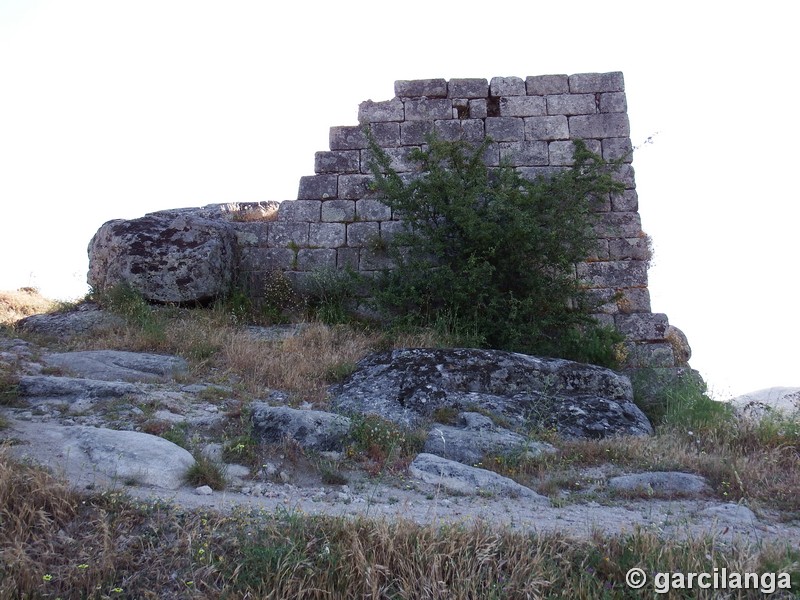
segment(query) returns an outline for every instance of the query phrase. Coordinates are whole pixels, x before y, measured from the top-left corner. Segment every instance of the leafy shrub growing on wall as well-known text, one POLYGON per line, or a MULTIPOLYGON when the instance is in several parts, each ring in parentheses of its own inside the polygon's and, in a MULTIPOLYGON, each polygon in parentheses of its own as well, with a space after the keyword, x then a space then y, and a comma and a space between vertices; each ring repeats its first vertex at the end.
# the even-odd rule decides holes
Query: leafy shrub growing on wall
POLYGON ((375 185, 384 197, 382 201, 400 214, 407 227, 393 239, 389 249, 398 266, 379 277, 373 293, 379 309, 397 323, 427 326, 445 322, 472 345, 566 358, 613 366, 615 345, 623 339, 616 331, 599 326, 590 316, 591 308, 575 277, 574 265, 590 256, 596 243, 592 202, 623 189, 612 176, 615 167, 589 151, 581 141, 575 141, 574 166, 556 176, 529 181, 511 167, 488 168, 483 159, 489 139, 477 147, 464 142, 443 141, 431 138, 426 150, 415 150, 411 158, 420 164, 420 171, 410 182, 392 169, 388 155, 371 140, 375 185))

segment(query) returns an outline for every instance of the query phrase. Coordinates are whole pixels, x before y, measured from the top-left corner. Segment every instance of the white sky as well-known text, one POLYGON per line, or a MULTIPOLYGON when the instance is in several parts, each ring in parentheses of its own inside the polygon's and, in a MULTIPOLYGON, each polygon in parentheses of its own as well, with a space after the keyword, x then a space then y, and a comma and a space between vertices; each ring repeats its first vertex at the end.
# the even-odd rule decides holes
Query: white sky
POLYGON ((565 73, 624 71, 634 145, 657 133, 654 143, 643 147, 633 157, 643 226, 654 240, 656 255, 649 277, 653 308, 686 332, 694 352, 692 362, 720 398, 772 386, 800 386, 798 313, 798 187, 794 180, 800 126, 794 112, 798 94, 797 60, 800 51, 791 2, 766 0, 757 3, 608 1, 453 3, 413 0, 396 3, 350 0, 335 2, 283 2, 176 0, 0 0, 0 290, 33 284, 52 297, 75 298, 86 292, 87 242, 102 223, 112 218, 135 218, 153 210, 221 202, 295 199, 300 176, 313 174, 314 151, 327 150, 329 126, 356 124, 359 101, 391 99, 394 79, 514 76, 565 73))

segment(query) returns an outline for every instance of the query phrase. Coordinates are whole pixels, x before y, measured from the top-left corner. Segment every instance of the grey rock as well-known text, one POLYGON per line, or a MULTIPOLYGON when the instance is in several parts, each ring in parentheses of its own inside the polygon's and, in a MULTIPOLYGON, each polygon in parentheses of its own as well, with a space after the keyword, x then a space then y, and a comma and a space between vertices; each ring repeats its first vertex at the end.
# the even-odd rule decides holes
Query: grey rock
POLYGON ((230 292, 235 264, 235 231, 225 220, 204 218, 191 211, 173 211, 151 214, 135 220, 116 220, 105 223, 90 241, 88 282, 95 290, 102 291, 119 284, 127 284, 139 292, 149 301, 177 303, 205 302, 225 295, 230 292))
POLYGON ((126 322, 121 317, 103 310, 96 304, 89 302, 78 304, 75 310, 64 312, 32 315, 17 322, 17 326, 24 332, 60 339, 64 339, 78 335, 92 334, 100 330, 123 326, 126 322))
POLYGON ((343 446, 343 441, 350 428, 350 419, 343 416, 321 411, 295 409, 283 406, 279 407, 273 407, 259 402, 252 405, 253 410, 252 414, 253 434, 265 442, 279 443, 287 436, 292 438, 305 448, 316 450, 340 450, 343 446))
POLYGON ((710 493, 711 489, 704 477, 692 474, 680 472, 648 472, 621 476, 609 479, 608 484, 609 489, 620 492, 643 492, 661 497, 665 496, 672 497, 685 497, 702 495, 710 493))
POLYGON ((547 359, 496 350, 461 349, 400 349, 371 355, 359 362, 355 371, 341 383, 330 387, 331 404, 338 412, 373 413, 404 426, 417 426, 431 418, 436 409, 449 408, 468 411, 475 407, 503 416, 515 426, 535 425, 556 428, 562 436, 594 438, 625 434, 644 435, 653 433, 649 421, 633 402, 631 383, 628 378, 611 370, 560 359, 547 359))
POLYGON ((535 455, 547 452, 551 453, 556 451, 552 445, 546 443, 531 441, 521 435, 500 427, 496 427, 490 419, 478 413, 466 412, 460 415, 462 428, 443 425, 435 425, 429 431, 424 448, 425 452, 469 465, 475 465, 488 455, 497 455, 522 454, 535 455))
POLYGON ((124 431, 84 426, 65 426, 52 423, 15 420, 12 424, 14 435, 25 441, 13 450, 22 460, 31 460, 45 465, 58 475, 62 475, 74 485, 96 486, 120 486, 130 484, 150 486, 173 490, 183 485, 186 472, 195 462, 191 454, 184 449, 160 437, 132 431, 124 431))
POLYGON ((784 416, 795 416, 800 418, 800 387, 773 387, 751 392, 734 398, 729 401, 739 414, 747 418, 758 420, 769 414, 776 414, 784 416))
POLYGON ((427 483, 440 486, 451 492, 472 495, 483 493, 525 498, 536 502, 549 503, 547 498, 538 494, 532 490, 494 472, 469 466, 428 453, 420 453, 409 466, 409 472, 415 477, 427 483))
POLYGON ((20 395, 24 397, 49 398, 58 397, 67 400, 75 400, 93 398, 112 398, 140 392, 141 388, 133 383, 110 381, 103 381, 87 379, 42 375, 20 376, 19 385, 20 395))
POLYGON ((203 485, 196 488, 195 489, 195 494, 200 495, 210 495, 214 492, 213 491, 211 487, 207 485, 203 485))
POLYGON ((111 350, 98 350, 96 351, 81 351, 51 354, 44 357, 44 361, 48 366, 61 368, 79 377, 96 380, 111 381, 146 382, 160 382, 172 380, 174 375, 187 371, 187 364, 184 359, 174 356, 111 350))
POLYGON ((734 503, 724 503, 710 506, 700 511, 700 515, 714 520, 751 525, 757 523, 758 519, 751 509, 743 505, 734 503))

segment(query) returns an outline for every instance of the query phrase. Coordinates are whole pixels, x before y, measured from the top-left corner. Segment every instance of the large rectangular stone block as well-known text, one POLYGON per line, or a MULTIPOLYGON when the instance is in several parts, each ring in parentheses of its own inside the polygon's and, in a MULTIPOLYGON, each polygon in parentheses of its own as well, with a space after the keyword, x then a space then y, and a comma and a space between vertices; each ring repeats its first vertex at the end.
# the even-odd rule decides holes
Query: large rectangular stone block
POLYGON ((634 170, 631 164, 622 164, 617 172, 615 173, 614 178, 622 183, 626 189, 631 189, 635 188, 635 175, 634 170))
POLYGON ((370 245, 375 239, 379 237, 379 225, 377 222, 367 221, 365 222, 359 221, 347 224, 347 245, 351 247, 361 247, 370 245))
POLYGON ((387 205, 376 199, 364 199, 356 201, 356 218, 362 221, 386 221, 391 219, 391 210, 387 205))
POLYGON ((609 256, 611 260, 631 260, 650 261, 652 253, 648 238, 644 236, 639 237, 608 239, 609 249, 609 256))
POLYGON ((609 212, 600 216, 595 228, 598 238, 633 238, 641 236, 642 232, 641 221, 640 215, 636 212, 609 212))
POLYGON ((656 343, 644 342, 638 343, 629 343, 625 344, 627 355, 624 365, 627 368, 670 368, 675 366, 676 361, 672 347, 668 342, 660 342, 656 343))
POLYGON ((610 288, 617 289, 643 287, 647 287, 647 264, 642 261, 609 261, 607 262, 597 262, 581 263, 577 265, 577 272, 579 280, 585 288, 610 288))
POLYGON ((338 197, 341 199, 356 200, 369 197, 375 197, 380 195, 379 191, 373 188, 374 178, 372 175, 360 174, 350 174, 348 175, 340 175, 338 185, 339 192, 338 197))
POLYGON ((629 340, 636 341, 664 341, 667 329, 669 325, 666 315, 657 313, 634 313, 632 314, 619 314, 615 316, 615 325, 619 332, 626 336, 629 340))
POLYGON ((248 222, 237 222, 232 222, 237 241, 237 244, 241 247, 266 245, 268 240, 268 230, 269 222, 258 221, 248 222))
POLYGON ((558 166, 540 166, 538 167, 516 167, 515 170, 524 178, 531 181, 534 181, 539 178, 549 179, 569 169, 568 167, 558 166))
POLYGON ((420 98, 418 99, 409 99, 404 101, 405 109, 405 121, 421 121, 439 119, 452 119, 452 102, 447 99, 436 99, 420 98))
POLYGON ((394 268, 396 265, 393 260, 386 252, 376 249, 361 248, 360 255, 359 270, 364 271, 374 271, 394 268))
POLYGON ((611 315, 617 314, 648 313, 651 311, 649 293, 647 288, 628 288, 619 290, 604 288, 587 290, 586 294, 589 301, 596 307, 592 311, 611 315))
POLYGON ((463 136, 462 126, 462 122, 458 120, 439 120, 434 122, 434 131, 437 138, 446 141, 454 141, 461 140, 463 136))
POLYGON ((567 75, 543 75, 539 76, 530 76, 526 78, 526 91, 527 95, 538 95, 563 94, 569 92, 569 80, 567 75))
POLYGON ((337 176, 335 175, 325 175, 305 176, 301 177, 299 186, 298 199, 316 199, 335 198, 337 194, 337 176))
POLYGON ((468 101, 468 117, 471 119, 483 119, 487 117, 487 101, 484 99, 473 99, 468 101))
POLYGON ((290 268, 294 259, 295 255, 294 251, 288 248, 248 248, 243 251, 241 257, 243 270, 248 271, 261 271, 265 272, 290 268))
POLYGON ((488 96, 488 81, 485 79, 470 78, 468 79, 451 79, 448 83, 448 98, 484 98, 488 96))
POLYGON ((521 142, 508 142, 500 143, 500 162, 504 162, 510 166, 544 166, 549 164, 548 147, 547 142, 541 141, 523 141, 521 142))
POLYGON ((483 119, 478 118, 476 119, 467 119, 460 121, 463 134, 463 138, 465 141, 476 142, 482 142, 485 136, 484 123, 483 119))
POLYGON ((290 245, 303 246, 308 246, 309 223, 277 221, 270 223, 268 240, 271 246, 281 248, 285 248, 290 245))
POLYGON ((324 151, 316 152, 315 157, 315 173, 358 173, 360 168, 359 154, 360 150, 340 150, 336 151, 324 151))
POLYGON ((355 202, 351 200, 330 200, 322 203, 321 212, 321 218, 322 222, 352 222, 355 218, 355 202))
POLYGON ((524 128, 526 141, 535 141, 542 140, 546 141, 557 140, 565 140, 569 138, 569 131, 567 117, 562 115, 560 116, 550 116, 530 117, 524 119, 524 128))
POLYGON ((630 128, 627 114, 613 113, 602 113, 600 114, 572 116, 569 119, 570 136, 574 138, 595 138, 630 137, 630 128))
POLYGON ((518 117, 541 116, 547 114, 547 108, 545 98, 537 96, 514 96, 510 97, 501 97, 499 100, 500 117, 518 117))
POLYGON ((404 106, 402 101, 398 97, 391 100, 379 102, 374 102, 370 100, 360 103, 358 114, 358 119, 360 123, 369 122, 404 121, 404 106))
POLYGON ((581 115, 594 114, 598 112, 594 94, 564 94, 562 95, 552 95, 546 96, 547 110, 547 115, 581 115))
POLYGON ((337 251, 334 249, 311 249, 305 248, 299 250, 297 254, 296 269, 302 271, 312 271, 316 269, 327 268, 336 268, 336 257, 337 251))
POLYGON ((359 258, 360 248, 350 248, 344 247, 337 249, 336 266, 339 269, 344 269, 348 268, 357 271, 359 267, 359 258))
POLYGON ((391 242, 397 234, 405 231, 405 224, 401 221, 395 220, 393 221, 384 221, 380 223, 380 235, 381 239, 387 242, 391 242))
MULTIPOLYGON (((399 148, 388 148, 384 149, 390 160, 390 165, 393 170, 400 172, 409 172, 419 170, 419 163, 411 159, 410 154, 416 146, 404 146, 399 148)), ((371 150, 361 150, 361 172, 367 174, 371 172, 370 165, 373 159, 373 154, 371 150)))
POLYGON ((487 117, 485 121, 485 131, 487 136, 492 138, 495 142, 512 141, 524 141, 524 122, 521 118, 509 117, 487 117))
POLYGON ((319 200, 289 200, 281 203, 279 207, 276 222, 318 222, 320 219, 320 211, 322 202, 319 200))
POLYGON ((399 145, 400 141, 400 123, 396 122, 377 122, 370 124, 370 130, 375 141, 380 147, 393 147, 399 145))
POLYGON ((360 126, 336 126, 329 129, 329 142, 330 150, 345 150, 362 149, 368 147, 367 139, 360 126))
POLYGON ((600 94, 600 102, 599 104, 600 112, 605 113, 622 113, 627 112, 627 104, 626 97, 624 92, 613 92, 600 94))
POLYGON ((608 161, 613 161, 621 159, 624 162, 631 163, 633 158, 633 148, 630 138, 625 137, 623 138, 607 138, 602 140, 602 157, 608 161))
POLYGON ((569 92, 574 93, 620 92, 624 92, 624 80, 622 72, 612 72, 608 73, 592 73, 574 74, 569 77, 569 92))
MULTIPOLYGON (((575 146, 573 141, 553 141, 548 144, 549 160, 549 164, 555 166, 570 166, 574 164, 574 154, 575 146)), ((601 145, 599 140, 584 140, 588 150, 599 154, 601 150, 601 145)))
POLYGON ((346 226, 344 223, 332 222, 325 223, 311 223, 309 231, 309 246, 324 248, 337 248, 346 244, 346 226))
POLYGON ((526 95, 526 88, 525 83, 520 77, 493 77, 490 83, 490 95, 498 97, 503 96, 522 96, 526 95))
POLYGON ((394 83, 395 96, 399 98, 414 98, 418 97, 439 98, 447 98, 447 83, 445 79, 438 79, 408 80, 399 80, 394 83))
POLYGON ((611 196, 612 210, 620 212, 638 211, 638 195, 635 189, 627 189, 620 194, 615 194, 611 196))
POLYGON ((434 126, 432 121, 413 121, 400 124, 400 136, 401 144, 405 146, 420 145, 426 143, 428 136, 433 133, 434 126))

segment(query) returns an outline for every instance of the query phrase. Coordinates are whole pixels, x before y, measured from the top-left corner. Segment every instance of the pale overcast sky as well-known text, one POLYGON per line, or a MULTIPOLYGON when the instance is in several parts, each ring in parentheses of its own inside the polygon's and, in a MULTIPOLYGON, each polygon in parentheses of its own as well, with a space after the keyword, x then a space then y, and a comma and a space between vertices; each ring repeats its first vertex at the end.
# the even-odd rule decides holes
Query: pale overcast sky
POLYGON ((653 308, 686 332, 695 353, 691 363, 705 376, 718 398, 771 386, 800 386, 798 362, 798 189, 794 179, 800 125, 793 114, 798 88, 795 63, 800 52, 791 3, 647 2, 497 2, 473 5, 411 0, 398 3, 356 1, 271 3, 250 1, 154 0, 0 0, 0 290, 33 284, 52 297, 76 297, 85 293, 86 245, 99 226, 111 218, 135 218, 149 211, 219 202, 295 199, 300 176, 313 174, 314 151, 327 149, 329 126, 356 124, 359 101, 391 99, 394 79, 516 76, 563 73, 624 71, 634 145, 657 133, 653 142, 637 151, 634 160, 643 226, 653 239, 657 255, 649 277, 653 308))

